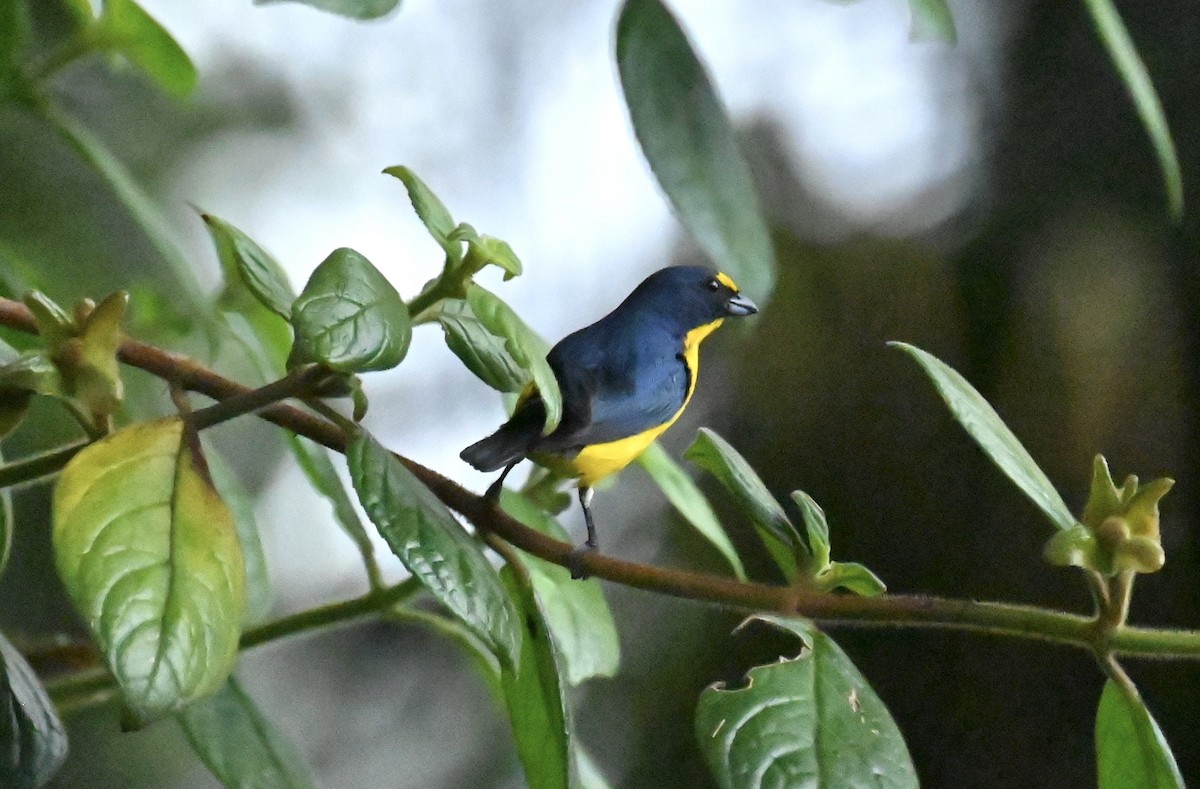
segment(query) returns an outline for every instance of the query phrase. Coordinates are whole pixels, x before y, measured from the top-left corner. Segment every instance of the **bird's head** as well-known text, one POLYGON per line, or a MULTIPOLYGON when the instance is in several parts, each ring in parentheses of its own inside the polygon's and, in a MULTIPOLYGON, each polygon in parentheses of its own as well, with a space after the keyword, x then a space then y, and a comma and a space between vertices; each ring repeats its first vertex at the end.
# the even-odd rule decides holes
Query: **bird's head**
POLYGON ((729 317, 747 316, 757 312, 757 307, 750 299, 742 295, 730 277, 703 266, 674 266, 659 270, 642 282, 630 298, 650 307, 659 315, 677 322, 678 328, 687 331, 729 317))

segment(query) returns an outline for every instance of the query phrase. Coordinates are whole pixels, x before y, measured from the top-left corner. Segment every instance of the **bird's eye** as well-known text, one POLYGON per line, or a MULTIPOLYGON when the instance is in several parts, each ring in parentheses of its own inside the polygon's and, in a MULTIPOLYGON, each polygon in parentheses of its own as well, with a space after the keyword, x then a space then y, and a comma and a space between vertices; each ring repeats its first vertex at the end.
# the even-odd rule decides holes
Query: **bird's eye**
POLYGON ((705 283, 705 287, 710 291, 715 292, 720 289, 720 282, 714 278, 709 280, 705 283))

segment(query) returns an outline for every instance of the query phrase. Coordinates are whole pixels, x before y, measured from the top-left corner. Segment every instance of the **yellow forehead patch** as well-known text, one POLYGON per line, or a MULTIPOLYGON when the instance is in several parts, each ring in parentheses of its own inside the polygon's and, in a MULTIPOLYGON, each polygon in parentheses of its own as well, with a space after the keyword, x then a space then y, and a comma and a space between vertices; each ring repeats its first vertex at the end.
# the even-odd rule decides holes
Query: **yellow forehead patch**
POLYGON ((723 273, 718 273, 716 276, 717 280, 723 284, 736 292, 740 290, 739 289, 732 279, 727 275, 723 273))

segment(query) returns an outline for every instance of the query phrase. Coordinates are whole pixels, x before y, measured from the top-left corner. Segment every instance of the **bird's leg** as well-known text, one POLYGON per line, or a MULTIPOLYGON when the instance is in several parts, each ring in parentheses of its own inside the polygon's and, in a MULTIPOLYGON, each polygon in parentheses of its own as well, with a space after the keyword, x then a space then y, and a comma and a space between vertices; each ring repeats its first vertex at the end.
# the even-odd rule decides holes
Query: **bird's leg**
POLYGON ((584 514, 587 531, 587 538, 584 544, 570 552, 567 557, 567 565, 573 579, 586 579, 588 575, 581 561, 585 555, 598 549, 598 544, 593 517, 590 505, 595 491, 591 487, 581 486, 578 489, 578 497, 584 514))
POLYGON ((485 499, 490 502, 493 506, 498 503, 503 487, 505 479, 519 461, 519 459, 507 465, 502 472, 498 479, 490 485, 485 493, 485 499))

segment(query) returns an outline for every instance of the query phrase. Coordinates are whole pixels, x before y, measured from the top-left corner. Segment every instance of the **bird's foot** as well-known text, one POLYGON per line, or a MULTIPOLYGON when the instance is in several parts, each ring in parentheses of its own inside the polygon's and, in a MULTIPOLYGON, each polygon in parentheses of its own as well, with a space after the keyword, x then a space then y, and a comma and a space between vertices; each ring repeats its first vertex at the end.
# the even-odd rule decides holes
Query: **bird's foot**
POLYGON ((568 553, 566 559, 566 566, 570 573, 572 579, 579 580, 585 580, 590 577, 586 569, 583 565, 583 561, 587 556, 596 552, 599 547, 594 543, 588 541, 568 553))
POLYGON ((498 505, 504 485, 504 477, 502 476, 491 484, 487 489, 484 495, 484 498, 490 506, 495 507, 498 505))

